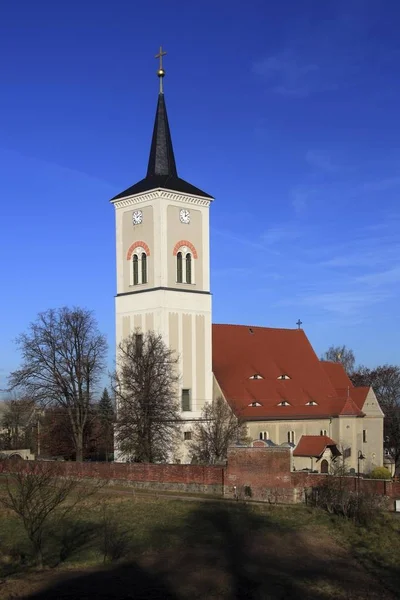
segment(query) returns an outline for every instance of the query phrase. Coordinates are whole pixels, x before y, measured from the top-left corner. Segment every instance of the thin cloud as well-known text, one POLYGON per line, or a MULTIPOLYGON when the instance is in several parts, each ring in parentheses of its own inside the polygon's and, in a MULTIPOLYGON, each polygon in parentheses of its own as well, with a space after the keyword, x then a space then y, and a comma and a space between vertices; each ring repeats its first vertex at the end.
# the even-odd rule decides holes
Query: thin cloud
POLYGON ((267 230, 262 236, 262 242, 268 246, 277 244, 286 241, 291 241, 297 239, 301 237, 301 233, 298 227, 292 227, 294 226, 286 227, 273 227, 267 230))
POLYGON ((316 86, 316 76, 319 71, 319 65, 312 63, 302 63, 289 49, 281 54, 267 57, 261 61, 255 62, 252 69, 254 73, 260 77, 270 85, 270 89, 275 93, 286 96, 305 97, 314 91, 316 86))
POLYGON ((309 150, 306 154, 305 159, 308 164, 312 167, 326 172, 336 172, 340 170, 339 166, 333 163, 329 155, 322 151, 313 150, 309 150))
POLYGON ((357 281, 362 284, 366 284, 375 287, 379 287, 399 283, 400 281, 400 266, 393 267, 394 268, 357 277, 357 281))
POLYGON ((308 205, 309 201, 318 191, 316 187, 311 185, 300 185, 295 187, 290 191, 291 203, 294 210, 298 215, 304 212, 308 205))
POLYGON ((395 188, 400 187, 400 176, 396 176, 392 177, 386 178, 379 180, 365 183, 360 186, 360 191, 365 192, 377 192, 386 191, 395 188))
POLYGON ((283 304, 309 307, 318 309, 343 316, 359 315, 362 310, 369 306, 383 301, 391 295, 387 292, 383 291, 370 291, 361 290, 357 291, 338 291, 315 294, 306 294, 303 296, 298 296, 290 300, 285 300, 283 304))

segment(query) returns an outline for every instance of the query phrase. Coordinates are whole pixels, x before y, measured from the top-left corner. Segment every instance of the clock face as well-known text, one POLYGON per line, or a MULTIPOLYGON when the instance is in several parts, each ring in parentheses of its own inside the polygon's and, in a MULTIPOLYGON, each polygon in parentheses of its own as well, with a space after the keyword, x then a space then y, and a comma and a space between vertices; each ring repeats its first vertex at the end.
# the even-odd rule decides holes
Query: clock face
POLYGON ((137 225, 142 223, 143 221, 143 214, 141 210, 135 210, 132 215, 132 219, 133 225, 137 225))
POLYGON ((185 224, 189 224, 190 222, 190 214, 189 210, 185 209, 181 209, 179 214, 180 218, 180 221, 185 224))

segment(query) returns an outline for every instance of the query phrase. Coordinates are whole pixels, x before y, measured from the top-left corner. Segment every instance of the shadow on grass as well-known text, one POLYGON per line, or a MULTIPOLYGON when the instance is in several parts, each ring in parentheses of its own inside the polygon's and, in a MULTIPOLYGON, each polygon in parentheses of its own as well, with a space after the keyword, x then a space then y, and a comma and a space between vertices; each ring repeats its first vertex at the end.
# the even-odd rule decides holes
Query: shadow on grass
POLYGON ((101 529, 101 524, 93 523, 89 523, 85 521, 75 520, 71 517, 62 522, 59 527, 54 530, 52 537, 54 543, 49 545, 49 549, 46 555, 46 563, 55 566, 59 563, 64 562, 69 559, 77 552, 95 541, 99 536, 101 529))
POLYGON ((373 598, 388 598, 376 582, 371 578, 339 547, 331 548, 328 535, 326 543, 292 526, 281 524, 266 513, 243 505, 226 505, 207 503, 196 506, 181 524, 153 528, 150 539, 153 551, 129 562, 93 572, 81 574, 71 574, 51 587, 28 598, 49 599, 85 598, 140 599, 205 598, 270 600, 287 599, 327 600, 339 597, 350 599, 373 598))

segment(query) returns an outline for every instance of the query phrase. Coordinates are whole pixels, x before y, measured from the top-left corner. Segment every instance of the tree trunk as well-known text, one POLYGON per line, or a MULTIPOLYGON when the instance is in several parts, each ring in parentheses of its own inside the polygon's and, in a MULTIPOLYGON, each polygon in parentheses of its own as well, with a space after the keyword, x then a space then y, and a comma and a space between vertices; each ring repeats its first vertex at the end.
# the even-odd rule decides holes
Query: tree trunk
POLYGON ((75 438, 76 452, 76 462, 83 462, 83 431, 79 430, 76 434, 75 438))

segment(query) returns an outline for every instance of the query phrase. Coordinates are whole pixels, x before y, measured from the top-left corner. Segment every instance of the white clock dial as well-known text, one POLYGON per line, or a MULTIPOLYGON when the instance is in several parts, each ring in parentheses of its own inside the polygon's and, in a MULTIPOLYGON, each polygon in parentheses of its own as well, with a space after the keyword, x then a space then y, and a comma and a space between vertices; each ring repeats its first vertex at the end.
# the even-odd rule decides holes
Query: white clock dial
POLYGON ((185 224, 189 224, 190 222, 190 214, 189 210, 185 209, 181 209, 179 214, 180 218, 180 221, 185 224))
POLYGON ((132 221, 134 225, 137 225, 142 223, 143 221, 143 214, 141 210, 137 210, 133 212, 132 217, 132 221))

